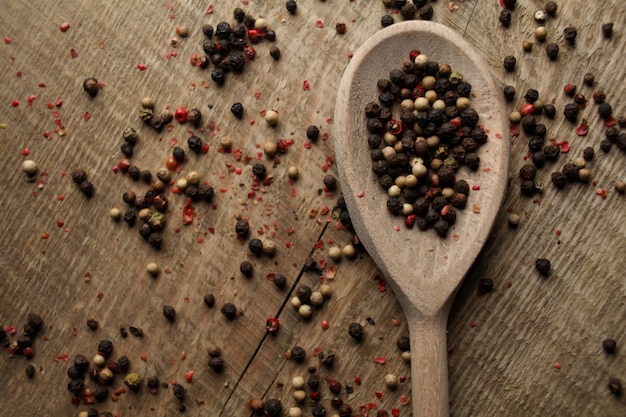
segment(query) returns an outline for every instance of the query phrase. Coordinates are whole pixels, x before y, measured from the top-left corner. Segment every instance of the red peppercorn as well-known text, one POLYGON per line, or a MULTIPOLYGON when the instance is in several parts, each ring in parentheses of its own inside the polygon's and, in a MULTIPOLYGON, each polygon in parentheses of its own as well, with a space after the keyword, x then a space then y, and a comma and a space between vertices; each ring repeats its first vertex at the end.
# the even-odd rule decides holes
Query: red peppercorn
POLYGON ((170 155, 166 160, 166 166, 168 169, 173 171, 174 170, 178 167, 178 162, 174 156, 172 155, 170 155))
POLYGON ((185 123, 187 120, 187 112, 185 108, 184 107, 180 107, 175 110, 174 117, 179 123, 185 123))

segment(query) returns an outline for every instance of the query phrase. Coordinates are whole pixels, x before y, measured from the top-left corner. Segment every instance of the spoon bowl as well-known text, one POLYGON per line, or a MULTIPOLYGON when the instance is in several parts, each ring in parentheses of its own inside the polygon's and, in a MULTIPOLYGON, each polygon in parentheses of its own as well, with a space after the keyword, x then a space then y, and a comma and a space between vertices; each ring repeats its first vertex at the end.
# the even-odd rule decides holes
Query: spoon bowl
POLYGON ((343 76, 338 90, 334 119, 334 144, 340 183, 352 223, 359 238, 387 280, 402 306, 409 326, 411 345, 411 370, 413 417, 444 417, 449 416, 446 325, 451 304, 460 284, 487 239, 504 196, 507 182, 510 145, 506 133, 508 125, 500 92, 486 63, 460 35, 443 25, 425 21, 407 21, 392 25, 377 32, 355 52, 343 76), (472 85, 471 107, 478 112, 481 125, 488 134, 488 141, 479 148, 480 167, 476 172, 462 166, 456 173, 457 180, 465 179, 473 189, 469 195, 466 209, 458 212, 456 222, 444 239, 431 230, 423 231, 406 228, 402 216, 392 216, 386 209, 387 193, 382 190, 372 169, 367 139, 365 108, 367 103, 378 100, 377 80, 389 77, 390 70, 401 67, 411 50, 418 50, 432 61, 448 64, 472 85))

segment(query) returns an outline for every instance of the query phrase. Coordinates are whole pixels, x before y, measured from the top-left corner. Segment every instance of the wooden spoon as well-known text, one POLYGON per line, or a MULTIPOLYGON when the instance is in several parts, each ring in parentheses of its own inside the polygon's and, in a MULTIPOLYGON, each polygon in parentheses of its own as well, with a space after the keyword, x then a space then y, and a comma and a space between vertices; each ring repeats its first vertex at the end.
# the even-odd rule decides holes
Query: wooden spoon
POLYGON ((504 196, 507 183, 510 146, 506 131, 508 127, 500 90, 496 88, 488 66, 466 41, 452 30, 440 24, 422 21, 406 21, 382 29, 366 41, 354 54, 343 76, 338 90, 334 120, 334 139, 336 158, 342 191, 357 235, 390 284, 402 306, 408 322, 411 345, 411 369, 413 417, 442 417, 449 416, 446 327, 448 314, 456 291, 487 239, 504 196), (488 142, 479 149, 480 167, 475 173, 466 168, 460 168, 456 179, 465 178, 472 188, 466 209, 457 212, 457 222, 446 238, 439 238, 433 230, 423 231, 405 228, 403 217, 393 216, 386 209, 387 194, 380 187, 372 171, 367 139, 365 104, 378 98, 377 79, 388 78, 391 69, 400 67, 414 49, 441 63, 448 63, 472 85, 471 105, 480 115, 480 123, 488 133, 488 142))

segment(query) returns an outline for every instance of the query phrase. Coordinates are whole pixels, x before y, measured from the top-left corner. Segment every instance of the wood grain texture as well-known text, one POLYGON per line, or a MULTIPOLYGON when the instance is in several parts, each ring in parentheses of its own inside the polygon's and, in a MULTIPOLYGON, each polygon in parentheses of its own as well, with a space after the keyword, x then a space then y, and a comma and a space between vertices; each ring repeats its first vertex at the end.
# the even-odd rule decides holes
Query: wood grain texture
MULTIPOLYGON (((110 338, 115 344, 114 358, 128 354, 133 372, 180 382, 188 389, 187 415, 252 415, 245 401, 252 397, 281 398, 284 410, 294 405, 290 383, 294 375, 307 376, 306 366, 317 365, 320 376, 334 378, 355 390, 341 395, 357 416, 360 405, 374 404, 390 414, 393 407, 408 417, 411 407, 402 405, 402 395, 411 398, 410 366, 403 362, 395 342, 409 330, 395 295, 379 286, 378 269, 366 253, 336 263, 328 259, 327 247, 349 243, 352 235, 339 227, 332 211, 339 193, 324 193, 323 176, 336 175, 331 126, 337 89, 352 52, 380 28, 380 16, 390 12, 379 1, 299 1, 297 15, 288 15, 282 0, 250 1, 239 6, 255 17, 263 16, 276 31, 281 61, 269 58, 270 42, 256 44, 257 57, 241 75, 228 77, 223 89, 213 85, 209 72, 188 65, 191 53, 202 53, 202 24, 232 21, 233 2, 215 1, 213 14, 206 14, 207 3, 185 1, 165 3, 62 1, 0 2, 0 30, 12 43, 0 43, 0 138, 2 142, 0 244, 0 326, 15 325, 19 334, 29 312, 40 313, 46 324, 34 343, 35 357, 0 355, 0 406, 19 416, 75 415, 89 406, 73 407, 67 387, 69 362, 54 362, 56 355, 95 354, 99 339, 110 338), (178 176, 197 169, 216 189, 215 208, 197 203, 197 218, 190 226, 182 226, 183 196, 171 193, 164 248, 158 252, 149 247, 132 227, 111 221, 107 213, 112 206, 125 207, 120 196, 129 187, 144 192, 147 186, 110 171, 121 156, 122 130, 134 126, 141 136, 132 163, 154 172, 164 164, 174 137, 186 148, 189 126, 176 124, 158 134, 143 125, 137 116, 141 97, 153 96, 158 110, 182 106, 202 109, 203 131, 195 130, 211 147, 207 155, 191 155, 178 176), (298 285, 320 286, 320 274, 302 271, 306 257, 329 261, 321 275, 332 275, 333 295, 305 321, 287 303, 298 285), (252 165, 265 142, 294 138, 294 143, 278 162, 260 158, 275 179, 249 199, 252 165), (253 236, 278 242, 276 257, 252 257, 234 234, 236 216, 248 217, 253 236), (68 176, 77 167, 85 168, 97 191, 92 199, 84 199, 68 176), (25 182, 20 167, 25 146, 39 166, 43 187, 25 182), (219 346, 227 366, 219 376, 207 367, 207 348, 219 346), (229 134, 248 162, 217 150, 221 136, 229 134), (90 75, 107 84, 92 100, 82 90, 81 81, 90 75), (314 349, 332 349, 338 355, 333 369, 320 368, 314 349), (312 124, 330 136, 305 149, 305 128, 312 124), (283 353, 296 344, 308 350, 305 364, 287 360, 283 353), (224 302, 233 302, 243 314, 230 323, 218 311, 224 302), (365 339, 357 344, 346 333, 351 321, 364 325, 365 339), (387 389, 382 379, 387 372, 407 377, 395 391, 387 389), (265 277, 273 272, 286 275, 289 287, 280 292, 265 277), (259 113, 271 108, 280 112, 279 125, 270 129, 259 113), (191 35, 173 48, 170 41, 179 25, 189 26, 191 35), (255 263, 254 277, 246 280, 237 269, 244 258, 255 263), (144 338, 121 338, 119 326, 143 328, 144 338), (265 319, 278 316, 282 326, 276 335, 265 334, 265 319), (177 322, 170 324, 160 313, 165 303, 177 309, 177 322), (242 121, 232 118, 229 108, 237 100, 247 109, 242 121), (154 280, 144 270, 151 260, 161 265, 162 273, 154 280), (285 172, 291 164, 299 167, 301 178, 290 184, 285 172), (217 307, 207 310, 201 298, 210 291, 216 296, 217 307), (34 380, 28 380, 23 370, 29 362, 38 368, 34 380), (64 137, 53 132, 58 117, 67 128, 64 137), (91 316, 100 322, 94 333, 85 324, 91 316), (335 23, 346 22, 347 33, 338 35, 335 23), (193 383, 184 382, 187 370, 195 370, 193 383), (72 25, 65 34, 57 29, 66 20, 72 25), (331 328, 322 331, 321 319, 329 319, 331 328), (243 169, 239 176, 227 166, 243 169), (384 366, 371 359, 386 358, 384 366), (166 59, 171 49, 179 56, 166 59)), ((624 197, 613 190, 613 181, 625 179, 625 153, 614 146, 608 154, 598 150, 605 130, 591 102, 580 114, 589 121, 590 135, 577 138, 574 125, 562 117, 564 83, 575 83, 586 97, 603 88, 616 116, 626 115, 623 59, 626 10, 615 0, 594 4, 580 0, 559 3, 557 18, 547 20, 548 40, 560 44, 559 60, 552 62, 545 57, 545 44, 536 43, 531 53, 522 53, 521 41, 532 38, 535 23, 531 17, 544 1, 518 1, 510 29, 500 28, 498 2, 465 0, 452 12, 447 1, 434 1, 434 19, 463 35, 488 63, 499 84, 517 87, 516 100, 502 111, 507 114, 521 104, 527 88, 536 88, 545 103, 554 100, 558 110, 555 120, 543 119, 550 137, 569 142, 570 150, 538 172, 546 185, 544 193, 530 198, 519 193, 518 170, 527 160, 527 136, 511 137, 510 185, 490 238, 465 280, 453 304, 448 325, 450 412, 452 416, 602 415, 616 417, 626 414, 625 397, 617 398, 607 388, 608 377, 626 378, 624 354, 626 311, 624 197), (550 184, 550 173, 579 156, 586 145, 594 147, 597 156, 589 163, 594 183, 572 183, 560 191, 550 184), (551 277, 542 279, 533 267, 538 256, 552 260, 551 277), (482 296, 476 291, 477 281, 485 276, 494 279, 496 291, 482 296), (567 46, 561 31, 571 24, 579 29, 576 46, 567 46), (516 73, 504 73, 501 59, 510 53, 518 58, 516 73), (603 353, 600 342, 611 336, 620 346, 614 356, 603 353), (614 37, 604 40, 599 27, 608 20, 615 23, 614 37), (509 210, 522 216, 517 230, 506 226, 509 210), (581 85, 586 71, 597 76, 593 88, 581 85), (595 193, 598 187, 608 190, 605 200, 595 193)), ((178 404, 169 387, 152 396, 145 388, 95 406, 122 415, 178 415, 178 404)), ((331 414, 331 394, 323 383, 321 401, 331 414)), ((110 394, 124 385, 119 375, 110 387, 110 394)), ((311 406, 306 402, 303 414, 311 415, 311 406)))

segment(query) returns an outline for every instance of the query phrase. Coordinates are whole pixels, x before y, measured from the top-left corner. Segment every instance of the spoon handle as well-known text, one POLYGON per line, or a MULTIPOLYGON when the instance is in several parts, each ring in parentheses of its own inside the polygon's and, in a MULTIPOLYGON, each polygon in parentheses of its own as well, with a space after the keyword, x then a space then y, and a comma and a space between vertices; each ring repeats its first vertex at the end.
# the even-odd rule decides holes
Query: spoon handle
POLYGON ((411 368, 413 417, 449 417, 449 411, 447 352, 447 339, 446 335, 447 315, 447 309, 434 316, 425 316, 418 313, 407 315, 410 335, 411 368))

